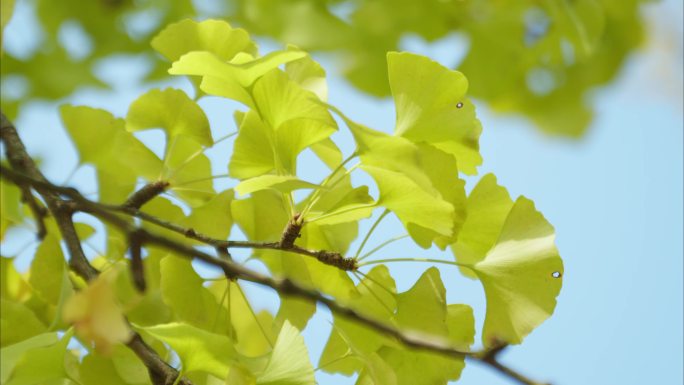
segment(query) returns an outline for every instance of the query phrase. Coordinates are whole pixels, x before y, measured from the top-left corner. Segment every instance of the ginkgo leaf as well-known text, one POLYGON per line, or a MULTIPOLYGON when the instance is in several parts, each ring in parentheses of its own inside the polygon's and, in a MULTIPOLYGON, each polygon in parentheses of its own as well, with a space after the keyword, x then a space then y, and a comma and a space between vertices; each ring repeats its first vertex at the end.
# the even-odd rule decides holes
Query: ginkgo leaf
POLYGON ((126 129, 132 132, 155 128, 161 128, 165 131, 168 147, 173 137, 181 135, 191 138, 198 143, 204 146, 211 146, 213 142, 208 120, 204 112, 197 103, 188 97, 186 93, 177 89, 167 88, 162 90, 158 89, 152 89, 135 100, 129 107, 126 117, 126 129))
POLYGON ((51 344, 46 343, 53 338, 43 335, 39 338, 33 339, 29 349, 25 344, 21 350, 24 353, 14 362, 14 368, 9 375, 6 385, 23 385, 46 384, 58 380, 65 380, 69 378, 65 364, 67 357, 71 353, 67 351, 67 345, 71 339, 73 334, 73 329, 69 329, 60 340, 51 344))
POLYGON ((287 63, 285 67, 285 71, 291 79, 299 84, 303 88, 312 92, 322 101, 327 101, 328 89, 326 81, 326 73, 322 66, 311 58, 312 57, 308 55, 300 59, 287 63))
MULTIPOLYGON (((31 264, 29 282, 35 291, 50 304, 57 305, 62 294, 62 279, 66 269, 66 261, 63 255, 58 239, 52 234, 48 234, 38 248, 31 264)), ((69 286, 69 295, 74 291, 69 286)))
POLYGON ((499 341, 515 344, 521 343, 523 338, 552 314, 556 305, 556 298, 562 286, 563 264, 555 244, 555 233, 553 228, 535 208, 533 202, 521 196, 512 207, 495 245, 483 260, 474 264, 473 268, 484 286, 487 299, 487 312, 483 333, 483 341, 486 345, 499 341))
POLYGON ((222 319, 227 319, 224 308, 220 307, 216 300, 209 290, 203 286, 204 281, 199 276, 192 267, 191 262, 173 255, 168 255, 161 262, 161 292, 164 300, 173 310, 178 319, 193 326, 214 332, 220 332, 224 335, 227 328, 225 324, 220 325, 216 323, 217 318, 222 319))
POLYGON ((116 300, 113 287, 113 283, 116 278, 116 269, 109 269, 92 281, 86 288, 72 296, 63 307, 63 318, 65 322, 73 324, 77 334, 88 343, 93 343, 98 350, 106 354, 110 353, 114 344, 127 342, 131 337, 131 331, 124 317, 122 310, 116 300))
POLYGON ((84 357, 79 368, 80 378, 83 385, 119 385, 126 382, 121 377, 117 371, 115 366, 109 357, 104 357, 95 353, 91 353, 84 357))
POLYGON ((487 175, 476 185, 468 199, 468 217, 464 225, 463 236, 452 248, 458 261, 475 275, 482 282, 487 300, 487 311, 483 332, 483 343, 488 346, 502 342, 516 344, 522 342, 523 338, 552 314, 556 305, 556 298, 562 286, 563 264, 556 247, 554 229, 535 207, 532 201, 522 197, 513 202, 504 188, 497 185, 493 175, 487 175))
POLYGON ((0 382, 5 384, 12 373, 16 365, 24 353, 33 349, 47 347, 56 344, 59 339, 56 332, 50 332, 48 333, 38 334, 9 346, 3 347, 0 351, 0 382))
POLYGON ((205 20, 198 22, 190 19, 186 19, 176 23, 170 24, 157 34, 151 42, 151 46, 170 61, 176 61, 185 53, 193 51, 208 51, 225 61, 232 59, 237 53, 244 52, 254 55, 256 54, 256 46, 244 29, 231 27, 225 20, 205 20))
POLYGON ((229 173, 233 178, 244 179, 255 177, 272 171, 276 168, 273 140, 273 133, 264 123, 256 112, 252 110, 246 113, 236 113, 236 122, 239 128, 238 134, 235 140, 234 147, 228 167, 229 173), (268 150, 263 149, 267 146, 268 150))
POLYGON ((313 152, 332 170, 333 170, 342 162, 343 158, 341 150, 339 148, 331 139, 328 138, 313 144, 310 147, 313 152))
POLYGON ((2 179, 0 182, 0 240, 2 240, 7 229, 22 223, 24 217, 21 212, 21 193, 18 187, 2 179))
POLYGON ((344 120, 354 135, 362 163, 361 169, 369 173, 377 183, 380 191, 379 204, 394 212, 406 227, 414 241, 422 247, 427 249, 434 241, 441 249, 456 240, 465 215, 465 200, 464 183, 458 176, 456 161, 452 155, 426 143, 414 143, 405 138, 388 135, 353 122, 336 109, 335 110, 344 120))
MULTIPOLYGON (((124 120, 116 118, 106 111, 88 107, 64 105, 60 109, 62 120, 80 155, 80 162, 93 164, 100 170, 104 170, 117 181, 117 176, 121 173, 121 169, 135 170, 136 174, 144 177, 149 180, 157 178, 161 169, 161 162, 154 154, 129 132, 125 128, 124 120)), ((124 183, 128 180, 121 180, 120 183, 124 183)))
POLYGON ((169 345, 178 355, 182 363, 183 372, 203 371, 214 375, 220 378, 225 378, 228 374, 230 365, 237 357, 232 341, 226 336, 212 333, 184 323, 171 323, 141 328, 145 332, 169 345))
POLYGON ((321 187, 313 183, 307 182, 299 179, 295 176, 289 175, 279 175, 268 174, 244 180, 235 187, 235 191, 244 196, 253 192, 268 189, 270 189, 285 193, 301 189, 317 189, 321 187))
POLYGON ((170 184, 168 189, 192 206, 203 205, 214 196, 213 177, 211 163, 209 159, 203 152, 204 150, 201 145, 189 138, 184 136, 177 136, 172 139, 164 160, 164 166, 161 178, 167 180, 170 184))
MULTIPOLYGON (((492 174, 486 174, 473 189, 467 199, 467 217, 462 228, 457 242, 452 245, 452 250, 458 262, 465 264, 473 264, 481 261, 496 242, 508 214, 513 206, 513 202, 505 188, 497 184, 496 177, 492 174)), ((459 267, 463 274, 471 278, 477 278, 472 269, 459 267)))
POLYGON ((18 343, 31 337, 47 331, 46 325, 37 317, 35 313, 24 304, 16 302, 12 302, 2 298, 0 301, 0 307, 1 311, 0 316, 0 346, 4 347, 18 343))
POLYGON ((453 234, 453 225, 454 207, 438 199, 421 188, 411 179, 406 174, 382 168, 371 166, 362 166, 361 168, 372 176, 378 185, 380 192, 379 204, 385 206, 397 215, 406 227, 411 223, 433 230, 440 235, 449 237, 453 234))
POLYGON ((427 142, 440 149, 455 156, 458 162, 460 171, 470 174, 476 174, 476 167, 482 163, 478 142, 481 131, 481 124, 476 118, 473 104, 465 98, 468 82, 464 75, 458 71, 450 70, 424 56, 408 53, 389 52, 387 56, 389 80, 396 107, 397 119, 394 133, 416 142, 427 142))
POLYGON ((256 383, 262 385, 314 385, 316 382, 314 376, 314 369, 310 362, 306 345, 298 330, 287 321, 285 321, 281 329, 265 369, 262 373, 258 374, 256 383))
POLYGON ((253 60, 243 61, 245 56, 241 58, 241 63, 236 63, 226 62, 211 52, 203 51, 190 52, 185 54, 175 61, 169 71, 170 74, 179 75, 194 75, 217 79, 229 84, 245 88, 253 84, 255 80, 277 67, 288 62, 299 59, 306 56, 306 53, 297 49, 289 49, 282 51, 275 51, 261 57, 255 58, 253 60))
POLYGON ((216 239, 224 239, 228 238, 233 224, 233 220, 231 210, 231 204, 234 198, 234 191, 232 189, 221 192, 215 196, 204 205, 193 208, 191 214, 181 223, 186 227, 191 228, 201 233, 216 239))

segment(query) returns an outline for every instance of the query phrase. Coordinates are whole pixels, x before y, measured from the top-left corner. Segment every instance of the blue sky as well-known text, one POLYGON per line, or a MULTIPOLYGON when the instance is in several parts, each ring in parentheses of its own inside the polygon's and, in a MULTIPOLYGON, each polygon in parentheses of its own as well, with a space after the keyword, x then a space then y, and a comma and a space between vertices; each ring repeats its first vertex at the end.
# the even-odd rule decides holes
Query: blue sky
MULTIPOLYGON (((513 196, 526 195, 557 229, 557 243, 565 264, 564 284, 555 314, 518 346, 503 353, 502 360, 534 378, 553 381, 554 385, 597 384, 682 384, 683 267, 682 233, 683 162, 682 57, 682 3, 675 0, 649 6, 648 17, 658 22, 652 27, 657 37, 643 47, 640 53, 631 57, 614 85, 597 91, 591 98, 598 112, 587 136, 577 141, 548 137, 535 130, 524 119, 498 116, 479 103, 477 112, 485 128, 480 143, 484 161, 479 174, 493 172, 513 196)), ((55 182, 63 182, 77 161, 60 123, 54 103, 33 103, 16 122, 31 152, 42 158, 45 171, 55 182)), ((379 101, 359 93, 337 77, 328 57, 319 58, 329 70, 330 101, 357 120, 375 128, 391 130, 394 118, 393 104, 388 100, 379 101)), ((119 83, 113 92, 87 90, 75 94, 68 102, 104 107, 123 117, 129 103, 142 92, 133 81, 119 83)), ((472 304, 479 326, 484 319, 485 304, 480 283, 461 277, 456 269, 440 267, 451 302, 472 304)), ((235 104, 209 97, 201 102, 208 112, 215 138, 234 130, 231 117, 235 104)), ((321 308, 304 333, 313 357, 320 353, 328 334, 330 314, 321 308)), ((458 38, 428 46, 409 38, 405 46, 447 64, 458 60, 450 47, 458 38)), ((459 384, 472 385, 512 383, 489 369, 472 362, 464 371, 459 384)), ((397 264, 390 267, 401 291, 409 288, 428 264, 397 264)), ((387 248, 384 255, 447 258, 448 254, 411 247, 409 241, 401 241, 387 248)), ((369 247, 404 232, 396 219, 386 220, 371 239, 369 247)), ((130 78, 131 65, 112 61, 101 69, 103 78, 130 78)), ((259 308, 274 308, 278 302, 270 291, 247 285, 259 308)), ((87 188, 93 172, 86 167, 77 172, 71 183, 87 188)), ((215 174, 224 174, 228 154, 220 149, 211 153, 217 164, 215 174)), ((350 384, 349 378, 316 373, 321 384, 350 384)), ((305 179, 320 179, 322 166, 302 167, 305 179)), ((7 29, 8 49, 26 39, 7 29)), ((31 236, 18 234, 15 242, 2 245, 11 251, 31 236)), ((145 134, 143 139, 159 149, 161 135, 145 134)), ((350 137, 342 132, 335 137, 351 151, 350 137)), ((361 234, 370 226, 368 221, 362 224, 361 234)), ((178 80, 173 83, 187 89, 187 84, 178 80)), ((478 178, 467 180, 470 189, 478 178)), ((222 187, 233 183, 219 182, 222 187)))

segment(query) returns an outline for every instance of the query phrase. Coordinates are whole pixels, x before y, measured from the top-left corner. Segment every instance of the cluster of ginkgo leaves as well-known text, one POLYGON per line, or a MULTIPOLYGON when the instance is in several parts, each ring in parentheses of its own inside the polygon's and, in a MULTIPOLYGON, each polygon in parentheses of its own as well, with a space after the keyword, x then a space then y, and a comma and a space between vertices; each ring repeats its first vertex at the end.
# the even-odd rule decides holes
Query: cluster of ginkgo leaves
MULTIPOLYGON (((463 1, 451 0, 285 0, 276 2, 260 0, 233 0, 213 1, 211 7, 202 7, 190 0, 163 1, 155 0, 102 0, 83 3, 79 0, 26 0, 24 7, 33 9, 34 19, 41 28, 39 47, 33 53, 9 54, 2 66, 3 80, 20 78, 27 85, 23 94, 3 99, 3 110, 12 115, 21 104, 34 99, 60 99, 82 86, 107 87, 94 71, 102 60, 120 54, 147 56, 147 40, 169 23, 185 17, 215 17, 226 18, 246 27, 253 33, 297 45, 305 50, 333 52, 340 58, 341 69, 347 79, 361 90, 377 96, 389 96, 385 52, 401 49, 407 40, 416 38, 429 42, 460 36, 464 43, 444 43, 445 51, 464 52, 463 63, 446 63, 469 75, 472 84, 471 95, 484 101, 496 111, 523 115, 545 132, 572 137, 579 137, 590 124, 593 112, 586 99, 589 91, 612 81, 630 53, 637 49, 643 35, 640 7, 647 0, 556 0, 550 1, 522 0, 511 2, 479 0, 463 1), (58 74, 45 68, 59 68, 58 74)), ((148 79, 156 79, 166 74, 165 63, 153 59, 148 79)), ((8 18, 15 0, 3 0, 3 26, 8 18)))
MULTIPOLYGON (((183 21, 167 26, 151 42, 153 49, 170 62, 169 74, 187 76, 197 89, 194 99, 179 89, 153 89, 133 101, 123 119, 92 107, 64 105, 60 111, 63 124, 78 150, 80 163, 94 167, 101 203, 122 204, 142 182, 168 181, 168 191, 142 206, 143 212, 217 239, 228 239, 235 224, 251 242, 276 242, 292 220, 303 226, 295 245, 312 250, 329 250, 348 256, 350 244, 359 236, 359 222, 380 212, 376 219, 395 214, 417 246, 453 250, 453 256, 440 261, 457 266, 463 274, 482 283, 488 304, 481 332, 485 348, 503 343, 516 344, 553 313, 562 282, 563 266, 554 242, 554 229, 524 196, 513 200, 492 174, 483 176, 467 197, 460 173, 475 175, 482 160, 477 149, 481 126, 466 95, 468 83, 464 75, 417 54, 390 52, 386 60, 397 120, 392 135, 364 126, 326 102, 325 70, 305 52, 293 47, 261 55, 246 31, 217 20, 183 21), (213 138, 207 117, 196 99, 213 95, 237 101, 245 108, 233 114, 238 130, 231 150, 224 138, 213 138), (211 162, 204 152, 215 145, 231 152, 228 175, 239 182, 234 189, 215 190, 211 162), (309 148, 331 171, 321 182, 297 173, 297 160, 309 148), (161 127, 165 135, 164 157, 159 157, 133 134, 161 127), (357 146, 346 157, 330 136, 338 130, 350 130, 357 146), (352 183, 351 173, 367 173, 377 185, 377 195, 352 183), (295 190, 310 191, 303 199, 295 200, 295 190)), ((106 250, 92 262, 103 274, 89 285, 68 270, 54 219, 47 217, 47 231, 26 273, 18 273, 11 258, 2 258, 2 383, 10 385, 45 384, 150 384, 144 364, 123 345, 134 328, 167 362, 177 357, 179 370, 196 384, 315 384, 314 366, 331 373, 358 374, 358 384, 442 384, 458 379, 464 366, 463 359, 412 349, 354 320, 335 316, 332 331, 317 365, 311 363, 301 332, 317 309, 314 302, 282 295, 278 313, 254 312, 239 280, 201 278, 187 259, 153 247, 145 247, 144 269, 147 286, 143 293, 135 289, 128 266, 126 235, 106 225, 106 250), (75 349, 71 341, 79 341, 83 348, 75 349)), ((275 277, 285 277, 316 290, 373 319, 427 340, 438 340, 467 352, 474 343, 475 320, 468 304, 447 304, 442 272, 434 267, 426 270, 409 290, 399 293, 383 259, 380 247, 359 257, 353 269, 343 269, 288 250, 254 250, 251 257, 261 260, 275 277)), ((26 224, 29 218, 18 188, 2 178, 2 236, 8 236, 8 229, 26 224)), ((184 236, 142 221, 141 225, 165 237, 188 243, 184 236)), ((96 230, 85 224, 76 224, 80 239, 85 242, 96 230)))

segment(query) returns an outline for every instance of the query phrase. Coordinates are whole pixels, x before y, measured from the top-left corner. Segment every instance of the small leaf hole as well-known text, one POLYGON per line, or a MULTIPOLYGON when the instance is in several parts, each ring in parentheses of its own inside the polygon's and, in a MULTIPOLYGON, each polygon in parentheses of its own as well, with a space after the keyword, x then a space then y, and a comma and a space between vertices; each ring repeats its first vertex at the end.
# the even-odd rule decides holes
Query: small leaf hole
POLYGON ((457 108, 462 108, 464 104, 462 102, 458 102, 456 105, 457 108))
POLYGON ((562 276, 561 272, 557 271, 556 271, 551 274, 553 278, 560 278, 562 276))

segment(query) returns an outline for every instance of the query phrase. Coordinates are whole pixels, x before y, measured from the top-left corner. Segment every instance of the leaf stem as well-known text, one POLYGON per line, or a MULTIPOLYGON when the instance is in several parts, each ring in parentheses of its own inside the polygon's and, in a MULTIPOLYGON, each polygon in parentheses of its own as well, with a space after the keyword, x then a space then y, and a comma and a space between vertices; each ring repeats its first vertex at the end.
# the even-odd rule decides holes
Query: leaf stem
POLYGON ((172 189, 176 187, 184 186, 190 184, 196 183, 208 180, 212 180, 220 178, 230 178, 230 174, 219 174, 217 175, 213 175, 209 177, 200 178, 188 181, 185 181, 179 184, 174 185, 171 187, 172 189))
POLYGON ((376 206, 375 202, 371 203, 357 206, 354 206, 344 210, 334 212, 327 214, 322 215, 309 220, 307 222, 311 223, 319 220, 350 212, 355 210, 367 208, 376 206))
MULTIPOLYGON (((201 148, 185 160, 176 168, 171 172, 167 179, 171 179, 180 171, 190 163, 197 157, 201 154, 205 152, 208 148, 201 148)), ((235 135, 239 132, 235 131, 224 136, 216 140, 209 148, 213 148, 217 144, 235 135)))
POLYGON ((256 323, 263 335, 265 340, 266 340, 272 349, 274 346, 273 342, 270 339, 268 335, 259 320, 253 308, 247 298, 243 290, 239 284, 236 284, 238 290, 250 311, 256 323))
POLYGON ((358 155, 356 152, 354 152, 340 163, 320 184, 320 188, 314 191, 306 207, 302 211, 302 217, 309 213, 312 207, 316 204, 320 197, 320 192, 332 179, 348 162, 358 155))
POLYGON ((380 223, 390 212, 387 208, 382 213, 376 220, 367 233, 364 238, 362 242, 356 252, 354 256, 355 259, 358 259, 359 256, 364 247, 369 239, 371 235, 378 226, 380 223))
POLYGON ((409 237, 409 234, 404 234, 404 235, 392 238, 382 243, 367 253, 358 258, 357 260, 360 261, 370 256, 381 249, 390 244, 399 240, 409 237))
POLYGON ((467 268, 472 269, 472 265, 465 264, 453 261, 442 260, 438 259, 424 258, 390 258, 388 259, 374 260, 358 264, 359 268, 364 266, 387 263, 392 262, 424 262, 446 264, 453 265, 467 268))

